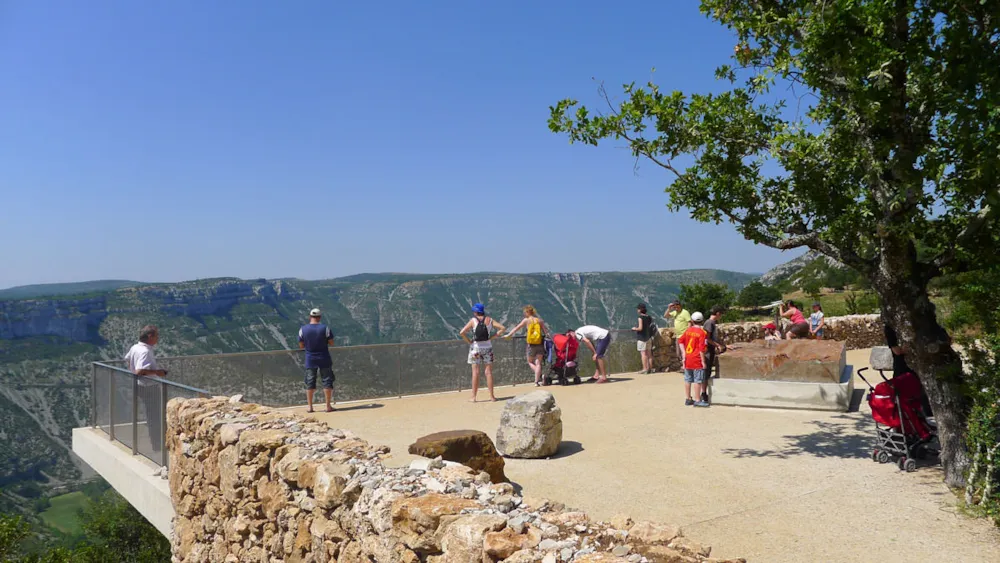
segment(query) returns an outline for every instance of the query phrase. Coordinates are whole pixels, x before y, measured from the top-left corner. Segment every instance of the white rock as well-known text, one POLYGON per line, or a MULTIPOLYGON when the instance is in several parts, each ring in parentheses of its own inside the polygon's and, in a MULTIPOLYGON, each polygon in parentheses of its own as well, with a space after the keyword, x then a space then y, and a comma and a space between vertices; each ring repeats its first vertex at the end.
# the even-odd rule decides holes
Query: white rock
POLYGON ((435 479, 430 479, 426 484, 427 489, 433 492, 443 493, 447 490, 447 486, 443 483, 435 479))
POLYGON ((557 453, 562 437, 561 410, 556 406, 554 397, 549 391, 535 391, 517 397, 507 402, 502 415, 496 442, 497 450, 503 455, 518 458, 544 458, 557 453))
POLYGON ((542 560, 542 563, 557 563, 557 559, 555 554, 553 553, 547 553, 542 560))
POLYGON ((243 396, 243 394, 238 394, 231 396, 228 400, 229 404, 234 404, 242 402, 243 396))

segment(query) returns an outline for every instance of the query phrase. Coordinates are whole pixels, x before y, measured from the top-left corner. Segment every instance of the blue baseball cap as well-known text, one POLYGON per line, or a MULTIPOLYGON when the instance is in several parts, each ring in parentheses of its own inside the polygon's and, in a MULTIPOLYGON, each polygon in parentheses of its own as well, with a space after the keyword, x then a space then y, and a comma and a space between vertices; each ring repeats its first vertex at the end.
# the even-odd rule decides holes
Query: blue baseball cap
POLYGON ((481 303, 477 303, 473 305, 472 310, 475 313, 484 314, 485 312, 485 308, 483 304, 481 303))

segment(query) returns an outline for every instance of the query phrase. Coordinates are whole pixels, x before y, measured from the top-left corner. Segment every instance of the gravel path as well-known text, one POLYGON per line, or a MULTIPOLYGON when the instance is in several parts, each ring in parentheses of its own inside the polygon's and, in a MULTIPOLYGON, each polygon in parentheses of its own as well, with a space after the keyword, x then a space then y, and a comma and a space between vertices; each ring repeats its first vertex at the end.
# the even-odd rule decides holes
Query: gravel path
MULTIPOLYGON (((955 497, 941 482, 940 470, 927 466, 910 475, 870 460, 870 441, 874 430, 866 404, 856 413, 840 413, 723 407, 700 409, 684 407, 680 374, 627 375, 614 384, 551 388, 564 415, 564 446, 557 458, 548 460, 507 460, 506 474, 530 496, 551 498, 590 512, 597 519, 619 514, 680 524, 689 538, 714 546, 713 556, 771 562, 836 561, 871 561, 1000 562, 1000 534, 988 522, 959 515, 955 497)), ((367 404, 341 405, 341 412, 316 416, 336 427, 351 429, 370 442, 388 444, 395 453, 388 464, 408 464, 407 446, 419 436, 443 430, 478 429, 495 436, 503 403, 468 403, 464 392, 377 402, 378 409, 367 404)), ((526 385, 498 390, 498 397, 508 397, 535 389, 526 385)), ((867 364, 867 350, 848 352, 848 363, 867 364)))

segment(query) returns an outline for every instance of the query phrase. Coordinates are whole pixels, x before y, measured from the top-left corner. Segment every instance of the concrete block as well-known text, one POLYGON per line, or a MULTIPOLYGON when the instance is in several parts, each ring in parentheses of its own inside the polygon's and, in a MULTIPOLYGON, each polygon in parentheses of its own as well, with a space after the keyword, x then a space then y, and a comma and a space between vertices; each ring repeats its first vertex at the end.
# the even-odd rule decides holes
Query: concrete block
POLYGON ((834 411, 846 412, 849 408, 854 390, 853 365, 844 365, 839 382, 805 382, 718 378, 711 381, 711 398, 713 405, 724 405, 834 411))
POLYGON ((826 383, 839 383, 846 360, 846 345, 842 342, 827 340, 801 340, 768 341, 760 340, 748 343, 734 345, 725 353, 718 356, 719 378, 730 379, 826 383))

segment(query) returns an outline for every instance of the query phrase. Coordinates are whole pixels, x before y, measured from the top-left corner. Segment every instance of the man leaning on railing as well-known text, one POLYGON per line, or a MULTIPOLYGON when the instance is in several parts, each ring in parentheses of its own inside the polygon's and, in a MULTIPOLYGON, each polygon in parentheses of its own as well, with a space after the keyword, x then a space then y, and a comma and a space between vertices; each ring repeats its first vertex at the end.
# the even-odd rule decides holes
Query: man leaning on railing
MULTIPOLYGON (((140 330, 139 342, 132 346, 124 358, 130 371, 137 376, 154 377, 163 377, 167 376, 167 371, 158 368, 153 347, 158 343, 158 328, 152 325, 147 325, 140 330)), ((163 430, 162 426, 161 399, 156 393, 140 390, 139 395, 145 408, 147 426, 151 448, 156 454, 162 450, 163 430)), ((154 387, 156 383, 140 378, 139 383, 140 387, 154 387)))

